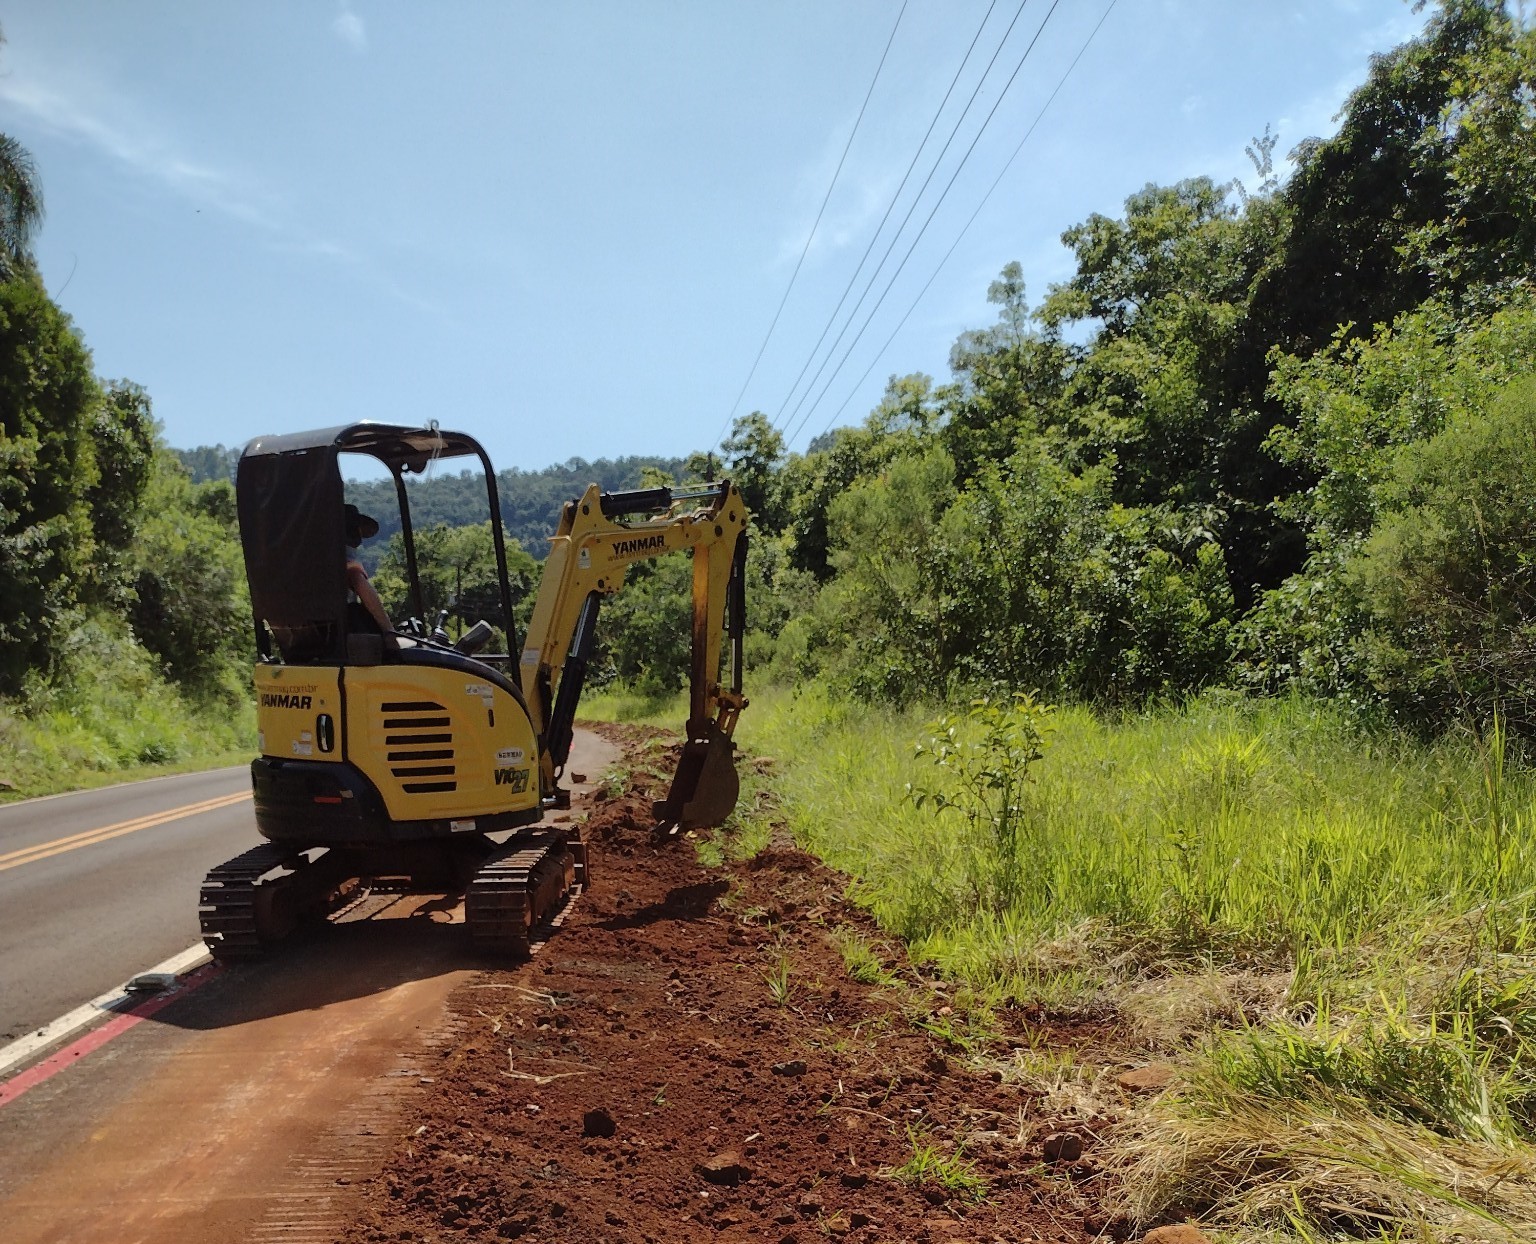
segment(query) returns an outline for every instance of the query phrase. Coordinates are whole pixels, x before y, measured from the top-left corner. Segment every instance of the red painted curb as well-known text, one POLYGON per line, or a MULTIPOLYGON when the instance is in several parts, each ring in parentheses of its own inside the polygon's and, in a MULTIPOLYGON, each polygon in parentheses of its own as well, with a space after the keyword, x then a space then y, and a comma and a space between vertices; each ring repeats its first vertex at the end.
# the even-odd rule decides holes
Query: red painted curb
POLYGON ((46 1059, 0 1085, 0 1108, 4 1106, 101 1047, 167 1006, 213 979, 221 970, 219 965, 210 963, 189 974, 172 990, 149 999, 128 1011, 119 1013, 99 1027, 92 1030, 46 1059))

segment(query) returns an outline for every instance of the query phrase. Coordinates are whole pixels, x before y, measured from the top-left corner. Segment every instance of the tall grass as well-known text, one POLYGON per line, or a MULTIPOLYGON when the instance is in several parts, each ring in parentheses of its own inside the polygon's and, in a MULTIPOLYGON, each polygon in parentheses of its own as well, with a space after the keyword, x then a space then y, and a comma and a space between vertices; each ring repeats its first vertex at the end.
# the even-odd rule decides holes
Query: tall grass
POLYGON ((1483 1238, 1536 1234, 1536 885, 1536 776, 1511 764, 1501 734, 1428 746, 1391 734, 1365 734, 1327 705, 1212 695, 1186 708, 1109 721, 1077 708, 1056 712, 1018 803, 1011 859, 978 854, 975 835, 905 789, 943 779, 927 759, 930 713, 875 710, 808 691, 760 696, 738 734, 748 746, 779 758, 782 810, 802 843, 854 878, 853 894, 922 958, 995 997, 1120 1018, 1127 1030, 1184 1062, 1187 1085, 1144 1118, 1124 1161, 1130 1208, 1144 1222, 1177 1212, 1280 1231, 1483 1238), (977 868, 1011 870, 978 886, 977 868))
POLYGON ((658 694, 637 691, 616 683, 599 689, 584 691, 577 716, 590 720, 640 724, 667 728, 680 733, 686 722, 689 708, 686 692, 673 692, 658 694))
POLYGON ((101 784, 138 776, 248 762, 255 745, 255 713, 245 671, 230 671, 222 684, 193 699, 158 674, 151 657, 130 639, 101 624, 87 623, 78 629, 51 680, 34 682, 20 700, 0 702, 0 799, 16 799, 101 784))

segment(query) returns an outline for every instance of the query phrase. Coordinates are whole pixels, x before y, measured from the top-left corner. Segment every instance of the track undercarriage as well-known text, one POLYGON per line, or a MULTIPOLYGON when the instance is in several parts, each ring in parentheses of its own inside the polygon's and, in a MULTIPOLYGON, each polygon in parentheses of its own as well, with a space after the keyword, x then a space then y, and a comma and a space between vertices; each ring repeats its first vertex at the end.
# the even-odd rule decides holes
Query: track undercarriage
POLYGON ((470 942, 477 950, 501 957, 526 958, 539 931, 587 881, 587 848, 577 831, 536 826, 517 831, 501 845, 488 838, 416 843, 408 851, 335 848, 300 849, 290 843, 266 842, 212 869, 203 880, 198 911, 203 939, 214 959, 228 963, 259 960, 303 925, 321 922, 361 890, 378 884, 392 891, 462 894, 470 942))

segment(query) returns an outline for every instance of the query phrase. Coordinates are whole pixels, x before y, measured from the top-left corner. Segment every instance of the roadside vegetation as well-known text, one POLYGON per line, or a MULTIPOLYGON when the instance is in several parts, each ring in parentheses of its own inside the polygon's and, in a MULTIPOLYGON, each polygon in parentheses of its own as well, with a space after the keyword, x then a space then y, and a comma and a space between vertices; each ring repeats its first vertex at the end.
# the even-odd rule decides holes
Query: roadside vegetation
POLYGON ((247 668, 252 645, 236 534, 233 492, 227 483, 195 485, 162 440, 147 392, 130 382, 95 375, 90 353, 70 318, 50 298, 33 261, 29 243, 43 216, 40 178, 27 153, 11 138, 0 134, 0 798, 13 798, 97 783, 153 767, 216 764, 248 746, 254 735, 247 668))
POLYGON ((915 710, 857 708, 818 692, 760 698, 742 731, 754 751, 780 758, 773 812, 801 843, 853 878, 851 894, 907 945, 909 956, 970 987, 979 1008, 1016 1004, 1062 1020, 1111 1021, 1129 1059, 1172 1061, 1179 1087, 1142 1112, 1120 1141, 1125 1208, 1144 1224, 1188 1214, 1223 1226, 1347 1234, 1422 1231, 1426 1238, 1530 1238, 1536 1211, 1536 775, 1513 765, 1502 735, 1421 743, 1398 731, 1362 732, 1344 711, 1315 701, 1211 694, 1189 705, 1108 719, 1079 708, 1044 714, 1027 702, 985 703, 938 722, 915 710))
MULTIPOLYGON (((957 982, 945 1039, 1034 1092, 1076 1103, 1085 1120, 1120 1113, 1107 1159, 1131 1226, 1193 1218, 1241 1239, 1527 1240, 1536 1236, 1536 567, 1536 237, 1528 204, 1536 176, 1536 32, 1497 2, 1444 0, 1415 41, 1373 61, 1332 139, 1298 144, 1285 177, 1272 133, 1254 140, 1255 185, 1154 184, 1064 234, 1077 271, 1031 306, 1018 265, 1007 265, 989 290, 999 320, 956 341, 950 382, 899 375, 862 426, 833 430, 796 455, 764 415, 738 421, 725 463, 754 512, 749 651, 755 674, 739 738, 774 773, 761 799, 750 776, 735 831, 700 844, 707 854, 750 850, 777 828, 851 877, 852 893, 917 962, 957 982), (988 1015, 1005 1006, 1112 1036, 1120 1067, 1068 1050, 990 1052, 988 1015), (1169 1084, 1126 1108, 1114 1072, 1143 1061, 1169 1064, 1169 1084)), ((684 672, 611 632, 612 711, 647 716, 684 672)), ((849 973, 880 970, 850 943, 849 973)))

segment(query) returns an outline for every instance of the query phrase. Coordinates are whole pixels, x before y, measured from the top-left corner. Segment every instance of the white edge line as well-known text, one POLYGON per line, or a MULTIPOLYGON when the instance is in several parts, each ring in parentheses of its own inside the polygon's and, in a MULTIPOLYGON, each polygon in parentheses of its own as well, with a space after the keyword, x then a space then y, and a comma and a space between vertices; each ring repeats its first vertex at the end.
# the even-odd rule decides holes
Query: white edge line
MULTIPOLYGON (((0 1048, 0 1076, 4 1075, 17 1065, 30 1059, 43 1050, 87 1027, 104 1014, 118 1010, 129 998, 140 1000, 149 995, 130 994, 122 985, 76 1008, 39 1029, 0 1048)), ((199 966, 211 958, 206 946, 201 942, 136 975, 152 973, 166 973, 180 975, 199 966)))
POLYGON ((0 801, 0 813, 11 808, 27 806, 42 802, 115 790, 157 782, 230 772, 249 772, 249 765, 234 765, 205 770, 195 770, 98 786, 85 787, 17 800, 0 801))

